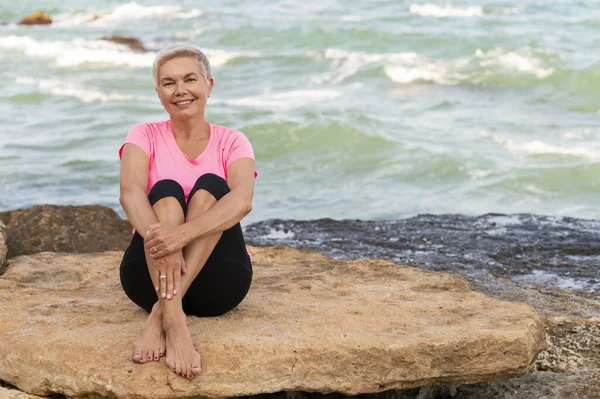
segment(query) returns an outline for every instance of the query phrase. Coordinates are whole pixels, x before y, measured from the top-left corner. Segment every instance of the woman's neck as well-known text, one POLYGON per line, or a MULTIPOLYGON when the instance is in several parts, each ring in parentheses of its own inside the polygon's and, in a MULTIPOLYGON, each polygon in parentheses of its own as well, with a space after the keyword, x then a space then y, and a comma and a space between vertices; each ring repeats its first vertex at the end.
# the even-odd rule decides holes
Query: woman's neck
POLYGON ((192 118, 171 118, 171 129, 175 136, 185 140, 194 139, 200 139, 209 136, 210 132, 208 123, 204 120, 204 115, 199 115, 192 118))

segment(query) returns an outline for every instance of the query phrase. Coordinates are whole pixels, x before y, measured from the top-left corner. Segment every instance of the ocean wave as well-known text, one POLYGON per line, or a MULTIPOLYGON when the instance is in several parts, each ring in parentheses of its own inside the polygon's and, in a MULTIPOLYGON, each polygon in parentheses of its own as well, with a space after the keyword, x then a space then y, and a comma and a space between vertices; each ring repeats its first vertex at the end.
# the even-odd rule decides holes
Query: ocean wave
POLYGON ((334 90, 293 90, 293 91, 274 93, 266 93, 261 95, 245 97, 233 100, 226 100, 222 101, 223 104, 281 111, 285 111, 303 107, 312 103, 328 101, 341 96, 342 92, 334 90))
POLYGON ((104 64, 134 67, 150 67, 156 54, 152 52, 142 53, 134 52, 124 45, 114 43, 104 40, 95 40, 75 39, 68 41, 55 40, 53 41, 37 40, 27 36, 11 36, 0 37, 0 49, 20 51, 29 57, 54 60, 57 65, 68 67, 86 64, 104 64))
POLYGON ((333 60, 330 71, 313 77, 313 81, 318 84, 326 82, 338 83, 354 75, 363 69, 388 63, 403 64, 411 64, 419 61, 420 56, 413 52, 389 54, 381 53, 371 53, 347 51, 342 49, 329 48, 325 50, 323 56, 327 59, 333 60))
POLYGON ((78 83, 61 80, 38 80, 31 77, 17 77, 15 81, 19 84, 36 86, 42 92, 57 96, 73 97, 85 103, 103 102, 128 102, 135 101, 150 102, 155 99, 145 96, 126 95, 118 93, 104 93, 97 88, 92 86, 84 86, 78 83))
POLYGON ((561 58, 548 50, 525 47, 512 50, 497 48, 486 50, 477 49, 472 55, 448 60, 440 60, 424 56, 413 52, 397 53, 370 53, 349 51, 340 49, 328 49, 323 53, 324 58, 332 60, 330 70, 312 78, 317 83, 329 82, 338 83, 357 74, 366 69, 381 67, 388 78, 394 82, 404 84, 416 82, 433 83, 443 85, 452 85, 464 83, 479 84, 491 83, 501 85, 534 85, 552 75, 563 62, 561 58))
POLYGON ((595 149, 587 147, 572 147, 556 145, 544 142, 540 140, 535 140, 526 142, 522 142, 492 134, 484 134, 484 137, 488 137, 507 151, 511 153, 530 155, 545 155, 568 156, 594 161, 600 160, 600 149, 595 149))
MULTIPOLYGON (((86 64, 103 64, 119 66, 150 68, 157 53, 152 51, 141 53, 132 50, 127 46, 100 39, 96 40, 74 39, 70 41, 63 41, 57 40, 51 41, 37 40, 27 36, 13 36, 0 36, 0 49, 19 51, 30 57, 45 59, 53 59, 58 66, 71 67, 86 64)), ((219 49, 203 49, 210 61, 212 67, 219 67, 224 65, 234 58, 243 57, 257 57, 261 54, 257 52, 226 51, 219 49)), ((148 47, 159 48, 167 43, 147 42, 148 47)))
POLYGON ((100 26, 111 25, 128 21, 144 19, 158 18, 166 20, 179 19, 188 19, 195 18, 203 14, 201 10, 193 8, 188 10, 183 9, 181 6, 144 6, 134 2, 130 2, 118 6, 110 10, 95 10, 91 9, 83 10, 71 10, 65 13, 53 17, 53 25, 61 27, 70 26, 75 26, 83 24, 89 24, 93 26, 100 26))
POLYGON ((515 51, 511 51, 500 48, 496 48, 485 52, 478 48, 473 56, 480 60, 479 65, 482 69, 492 69, 497 67, 501 70, 512 72, 517 72, 532 75, 539 79, 543 79, 551 75, 556 70, 551 66, 545 66, 543 57, 554 55, 545 50, 528 48, 519 49, 515 51))
POLYGON ((409 9, 409 13, 421 16, 442 18, 455 17, 479 17, 484 15, 484 9, 480 6, 459 7, 448 4, 441 6, 440 5, 427 3, 428 4, 412 4, 409 9))

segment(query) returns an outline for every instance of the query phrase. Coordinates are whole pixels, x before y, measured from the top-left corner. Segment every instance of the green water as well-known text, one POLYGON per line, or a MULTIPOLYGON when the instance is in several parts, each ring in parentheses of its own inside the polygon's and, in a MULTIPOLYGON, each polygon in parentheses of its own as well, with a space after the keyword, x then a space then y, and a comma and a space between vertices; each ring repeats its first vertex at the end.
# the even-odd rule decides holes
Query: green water
POLYGON ((600 11, 596 1, 507 1, 451 2, 351 1, 265 1, 237 2, 180 1, 178 6, 164 6, 158 1, 99 1, 84 7, 78 1, 25 1, 0 8, 0 58, 0 211, 45 203, 66 204, 104 204, 121 212, 118 202, 119 165, 117 151, 129 128, 138 122, 167 119, 153 91, 150 68, 156 50, 172 42, 185 41, 200 45, 211 59, 216 86, 207 109, 207 120, 243 131, 255 147, 258 173, 253 211, 247 222, 273 218, 313 219, 323 217, 373 219, 400 218, 422 213, 457 213, 468 214, 524 212, 600 219, 597 203, 600 162, 600 11), (24 27, 13 23, 36 9, 45 9, 56 22, 48 26, 24 27), (114 35, 138 37, 151 52, 139 53, 98 39, 114 35))

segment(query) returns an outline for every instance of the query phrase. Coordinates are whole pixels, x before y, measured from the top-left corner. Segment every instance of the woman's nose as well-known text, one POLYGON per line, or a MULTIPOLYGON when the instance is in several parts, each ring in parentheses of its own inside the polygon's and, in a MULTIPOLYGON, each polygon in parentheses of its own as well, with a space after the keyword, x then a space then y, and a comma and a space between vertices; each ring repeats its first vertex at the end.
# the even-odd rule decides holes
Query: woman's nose
POLYGON ((176 83, 176 94, 185 94, 186 90, 185 85, 182 83, 176 83))

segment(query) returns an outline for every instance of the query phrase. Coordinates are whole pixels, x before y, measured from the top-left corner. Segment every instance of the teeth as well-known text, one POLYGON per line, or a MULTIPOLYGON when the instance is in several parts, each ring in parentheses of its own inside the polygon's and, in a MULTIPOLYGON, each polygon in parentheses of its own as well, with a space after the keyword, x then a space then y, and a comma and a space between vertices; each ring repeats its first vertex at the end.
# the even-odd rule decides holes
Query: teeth
POLYGON ((178 102, 175 104, 180 105, 186 105, 192 102, 192 100, 188 100, 186 101, 178 102))

